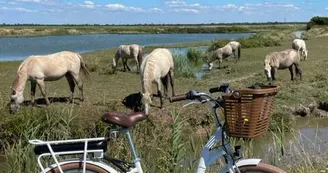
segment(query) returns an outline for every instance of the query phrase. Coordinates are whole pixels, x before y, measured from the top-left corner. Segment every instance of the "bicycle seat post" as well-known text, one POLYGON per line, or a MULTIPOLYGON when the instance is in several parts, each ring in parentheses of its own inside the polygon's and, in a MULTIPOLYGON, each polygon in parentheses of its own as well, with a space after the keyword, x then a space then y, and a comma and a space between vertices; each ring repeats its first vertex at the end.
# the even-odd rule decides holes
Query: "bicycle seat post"
POLYGON ((126 136, 128 140, 130 148, 131 151, 135 161, 140 160, 138 157, 138 155, 134 145, 132 137, 129 129, 123 129, 122 131, 126 136))

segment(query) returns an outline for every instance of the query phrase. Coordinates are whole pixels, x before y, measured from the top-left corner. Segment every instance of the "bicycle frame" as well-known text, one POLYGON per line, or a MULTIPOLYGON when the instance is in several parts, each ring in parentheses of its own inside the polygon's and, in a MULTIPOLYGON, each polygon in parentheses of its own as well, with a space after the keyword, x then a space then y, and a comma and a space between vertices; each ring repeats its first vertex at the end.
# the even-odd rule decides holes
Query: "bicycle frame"
MULTIPOLYGON (((85 173, 87 163, 93 164, 103 168, 113 173, 117 173, 120 172, 105 163, 90 160, 87 156, 88 153, 93 153, 95 159, 104 159, 112 162, 109 156, 104 155, 104 150, 88 150, 88 142, 92 141, 105 140, 105 137, 100 138, 95 138, 77 139, 71 140, 51 141, 33 140, 29 140, 29 143, 36 145, 47 145, 48 149, 49 149, 50 153, 44 153, 39 155, 37 161, 38 159, 38 164, 42 172, 45 173, 49 171, 53 168, 58 167, 59 171, 63 173, 61 165, 68 163, 83 162, 83 173, 85 173), (50 144, 62 144, 73 143, 75 142, 84 142, 84 150, 72 151, 58 152, 54 152, 50 144), (83 159, 77 159, 67 160, 60 162, 58 161, 57 156, 64 155, 71 155, 73 154, 83 154, 83 159), (52 156, 55 163, 45 169, 41 162, 41 158, 46 156, 52 156)), ((140 161, 141 160, 138 156, 129 130, 126 129, 119 130, 126 135, 129 143, 130 151, 132 152, 133 158, 134 167, 126 173, 143 173, 140 161)), ((122 163, 126 163, 126 162, 118 160, 122 163)), ((113 164, 116 165, 118 164, 113 164)))
MULTIPOLYGON (((197 168, 197 173, 205 173, 206 169, 216 162, 215 161, 219 158, 224 157, 226 162, 226 166, 219 172, 225 173, 229 172, 230 173, 235 173, 234 169, 237 167, 247 165, 256 165, 262 160, 260 159, 247 159, 241 160, 239 161, 234 158, 234 152, 230 144, 226 142, 225 141, 227 137, 223 129, 223 126, 220 121, 218 117, 217 111, 217 105, 213 104, 212 106, 212 110, 215 120, 216 126, 216 130, 209 139, 203 149, 199 161, 197 168), (222 144, 218 147, 215 146, 220 143, 222 144)), ((210 96, 205 93, 199 93, 211 99, 212 99, 210 96)), ((212 101, 214 100, 209 100, 212 101)))
MULTIPOLYGON (((79 163, 83 162, 83 173, 85 173, 86 168, 86 164, 91 164, 96 165, 112 173, 118 173, 118 171, 106 163, 100 161, 99 159, 104 159, 118 167, 121 171, 129 173, 143 173, 140 161, 141 159, 139 158, 133 142, 131 134, 129 129, 124 129, 120 128, 118 131, 123 133, 127 137, 130 149, 132 153, 133 159, 133 164, 126 166, 126 164, 131 164, 126 162, 106 156, 102 149, 96 150, 88 150, 88 142, 92 141, 105 140, 105 137, 99 138, 76 139, 74 140, 51 141, 31 140, 28 142, 35 145, 47 145, 50 152, 41 154, 38 157, 38 163, 43 173, 44 173, 58 166, 59 171, 63 173, 61 165, 68 163, 79 163), (50 144, 70 143, 74 142, 84 142, 84 150, 76 151, 54 152, 50 144), (84 154, 82 159, 67 160, 60 162, 58 162, 57 156, 63 155, 67 155, 70 154, 84 154), (56 163, 45 169, 42 164, 40 159, 45 156, 51 156, 56 163), (93 153, 96 160, 91 160, 87 156, 88 153, 93 153), (130 170, 125 170, 124 167, 128 168, 130 170)), ((227 136, 224 131, 223 127, 224 128, 219 119, 216 111, 218 107, 216 104, 212 104, 212 109, 216 124, 216 130, 209 139, 203 149, 199 161, 196 172, 199 173, 204 173, 208 167, 214 164, 217 159, 222 157, 225 159, 226 165, 220 172, 225 173, 234 173, 236 168, 241 166, 252 165, 256 165, 260 163, 261 159, 249 159, 239 160, 235 158, 235 153, 231 146, 228 142, 224 142, 227 140, 227 136)), ((199 93, 200 95, 208 97, 208 99, 202 103, 209 101, 217 102, 205 93, 199 93)))
POLYGON ((226 138, 225 134, 222 129, 223 127, 218 118, 215 105, 213 105, 212 107, 213 115, 214 113, 217 128, 213 135, 211 136, 204 147, 202 151, 201 157, 200 157, 197 169, 197 173, 204 173, 208 167, 212 165, 218 158, 225 157, 227 164, 226 163, 227 166, 220 172, 229 172, 233 173, 234 161, 234 160, 231 155, 233 151, 229 143, 224 143, 224 140, 221 140, 226 138), (221 142, 222 142, 222 146, 218 147, 214 147, 221 142), (214 151, 212 150, 218 150, 216 151, 212 152, 214 151))

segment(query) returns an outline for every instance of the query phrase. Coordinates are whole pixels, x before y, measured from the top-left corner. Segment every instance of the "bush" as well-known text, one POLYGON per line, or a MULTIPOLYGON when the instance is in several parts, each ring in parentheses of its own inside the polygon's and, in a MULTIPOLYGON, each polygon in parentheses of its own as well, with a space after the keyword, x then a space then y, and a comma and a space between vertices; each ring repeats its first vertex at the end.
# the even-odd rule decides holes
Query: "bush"
POLYGON ((194 74, 191 67, 190 66, 188 58, 187 58, 181 54, 176 54, 174 55, 174 59, 175 73, 178 75, 180 75, 184 77, 193 77, 194 75, 194 74))
MULTIPOLYGON (((279 46, 281 45, 279 41, 279 40, 274 39, 269 37, 267 38, 264 37, 259 35, 254 35, 248 38, 240 38, 235 41, 241 42, 242 48, 247 48, 264 47, 279 46)), ((216 41, 212 42, 211 46, 209 46, 208 51, 211 51, 224 46, 232 40, 226 39, 220 39, 218 40, 214 40, 216 41)))
POLYGON ((189 61, 190 62, 196 64, 203 55, 201 51, 194 48, 188 48, 187 53, 187 57, 189 61))
POLYGON ((328 17, 324 17, 316 16, 314 17, 312 17, 310 21, 310 22, 307 23, 306 29, 308 30, 312 28, 313 26, 318 25, 328 25, 328 17))

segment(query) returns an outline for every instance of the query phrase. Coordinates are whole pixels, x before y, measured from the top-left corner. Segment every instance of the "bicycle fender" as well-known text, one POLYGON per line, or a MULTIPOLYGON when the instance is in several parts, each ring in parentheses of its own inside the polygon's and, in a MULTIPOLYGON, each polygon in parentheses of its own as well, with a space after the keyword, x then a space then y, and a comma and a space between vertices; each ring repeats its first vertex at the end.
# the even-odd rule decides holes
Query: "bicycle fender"
MULTIPOLYGON (((110 166, 105 164, 105 163, 93 161, 89 160, 90 161, 86 161, 86 163, 92 164, 102 168, 110 172, 111 173, 119 173, 119 172, 110 166)), ((80 163, 81 161, 79 160, 74 160, 70 161, 65 161, 58 163, 61 165, 69 163, 77 163, 75 162, 80 163)), ((52 168, 57 167, 57 164, 54 164, 49 167, 45 169, 45 172, 47 172, 51 170, 52 168)))
POLYGON ((261 161, 261 159, 242 159, 244 160, 239 160, 236 164, 237 168, 238 167, 249 165, 258 165, 261 161))

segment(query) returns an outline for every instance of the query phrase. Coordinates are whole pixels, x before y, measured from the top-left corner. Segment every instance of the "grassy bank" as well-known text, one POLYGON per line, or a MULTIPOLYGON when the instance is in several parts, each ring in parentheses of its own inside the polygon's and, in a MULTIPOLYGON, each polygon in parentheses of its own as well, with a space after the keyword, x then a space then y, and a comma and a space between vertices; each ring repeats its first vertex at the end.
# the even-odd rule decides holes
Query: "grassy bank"
MULTIPOLYGON (((94 137, 108 135, 108 126, 99 120, 103 112, 112 111, 130 111, 121 102, 124 96, 141 91, 139 75, 134 72, 123 72, 111 73, 110 65, 116 49, 109 49, 101 51, 92 52, 81 54, 89 66, 93 66, 92 81, 85 81, 85 101, 74 104, 63 102, 53 102, 48 108, 41 104, 35 107, 25 105, 16 115, 9 114, 7 105, 11 91, 10 91, 18 66, 20 62, 0 62, 0 110, 1 114, 0 131, 1 145, 6 150, 7 172, 35 172, 35 162, 31 146, 27 144, 27 139, 38 138, 49 140, 85 137, 94 137)), ((179 165, 185 158, 189 158, 183 168, 188 171, 193 168, 202 146, 214 128, 214 122, 207 106, 197 105, 181 109, 182 105, 187 102, 171 103, 165 100, 165 109, 161 110, 157 108, 160 100, 153 98, 155 107, 151 107, 151 114, 147 120, 138 124, 133 130, 134 139, 141 155, 144 168, 150 172, 168 172, 179 169, 170 165, 174 164, 179 165), (185 146, 186 150, 181 150, 180 144, 185 146)), ((284 106, 291 107, 301 103, 306 104, 313 102, 327 99, 328 81, 326 74, 327 53, 328 40, 323 38, 306 41, 310 56, 307 61, 302 61, 301 66, 304 72, 303 80, 291 82, 288 70, 277 71, 277 83, 281 88, 277 96, 274 115, 273 134, 267 133, 272 138, 277 139, 283 131, 276 130, 293 124, 285 123, 291 114, 285 113, 284 106)), ((191 89, 206 91, 211 87, 216 86, 224 81, 230 82, 231 86, 236 89, 246 87, 258 82, 267 83, 263 73, 263 58, 270 52, 290 48, 290 39, 286 42, 280 42, 280 46, 253 48, 242 49, 240 62, 224 61, 226 68, 220 69, 215 68, 211 71, 206 71, 206 76, 201 80, 176 74, 175 79, 175 85, 176 93, 184 93, 191 89)), ((274 164, 291 172, 320 172, 327 162, 326 157, 310 157, 301 153, 296 156, 292 154, 300 150, 300 146, 296 146, 294 150, 286 151, 283 157, 280 153, 279 143, 273 143, 270 147, 270 152, 277 154, 266 157, 265 153, 256 153, 256 143, 245 145, 244 153, 246 157, 256 157, 263 158, 265 162, 274 164)), ((68 97, 69 89, 66 79, 53 82, 46 82, 46 88, 50 97, 68 97)), ((109 151, 112 156, 123 158, 130 158, 132 154, 127 151, 125 140, 120 138, 112 140, 109 146, 109 151)), ((24 93, 26 101, 30 99, 29 95, 30 85, 27 85, 24 93)), ((145 54, 155 47, 145 48, 145 54)), ((36 98, 42 98, 38 89, 36 98)), ((243 141, 234 141, 238 143, 243 141)))
POLYGON ((121 25, 9 25, 11 26, 4 25, 0 26, 0 37, 16 37, 35 36, 58 35, 70 35, 93 34, 155 34, 178 33, 229 33, 262 32, 266 32, 274 30, 278 31, 285 30, 296 30, 300 29, 305 28, 306 25, 301 23, 289 24, 281 24, 270 23, 266 24, 248 24, 234 24, 218 25, 214 24, 184 25, 121 25))

